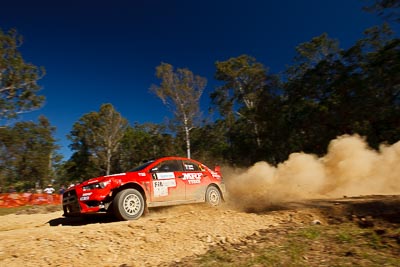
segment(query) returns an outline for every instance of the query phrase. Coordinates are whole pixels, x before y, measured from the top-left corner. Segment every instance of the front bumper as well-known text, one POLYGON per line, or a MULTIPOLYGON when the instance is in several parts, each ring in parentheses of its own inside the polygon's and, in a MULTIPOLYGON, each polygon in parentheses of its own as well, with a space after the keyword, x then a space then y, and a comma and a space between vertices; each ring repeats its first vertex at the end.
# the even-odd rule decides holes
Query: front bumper
POLYGON ((75 190, 70 190, 66 192, 63 195, 62 203, 63 203, 64 216, 70 216, 76 214, 80 214, 81 212, 81 208, 78 199, 77 194, 75 190))
POLYGON ((71 189, 63 194, 63 206, 64 216, 68 217, 69 216, 74 216, 87 213, 95 213, 101 211, 106 211, 108 205, 104 203, 105 196, 103 195, 91 194, 90 197, 84 196, 78 191, 75 189, 71 189))

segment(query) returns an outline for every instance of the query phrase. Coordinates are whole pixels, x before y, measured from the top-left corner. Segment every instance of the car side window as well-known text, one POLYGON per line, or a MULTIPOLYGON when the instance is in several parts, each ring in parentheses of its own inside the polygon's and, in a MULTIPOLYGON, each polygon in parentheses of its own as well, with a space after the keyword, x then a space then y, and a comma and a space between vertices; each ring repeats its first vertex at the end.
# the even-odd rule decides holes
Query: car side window
POLYGON ((186 161, 188 160, 184 161, 183 162, 184 170, 185 172, 192 171, 202 171, 200 167, 197 163, 190 161, 186 161))
POLYGON ((180 169, 176 161, 174 160, 168 160, 170 161, 165 161, 161 163, 154 168, 152 170, 156 172, 175 172, 180 170, 180 169))

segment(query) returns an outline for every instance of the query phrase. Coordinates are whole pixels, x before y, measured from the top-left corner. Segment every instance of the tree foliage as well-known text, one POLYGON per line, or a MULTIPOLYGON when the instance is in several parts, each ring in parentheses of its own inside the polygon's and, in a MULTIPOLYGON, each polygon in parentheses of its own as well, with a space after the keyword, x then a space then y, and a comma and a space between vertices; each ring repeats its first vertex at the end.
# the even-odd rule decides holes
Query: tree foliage
POLYGON ((44 96, 38 95, 38 91, 41 89, 37 82, 45 73, 44 68, 39 68, 30 63, 25 62, 21 54, 18 49, 22 44, 22 36, 19 35, 16 30, 11 29, 8 33, 4 33, 0 28, 0 121, 5 121, 16 118, 20 113, 27 112, 40 108, 44 101, 44 96))
POLYGON ((100 108, 99 112, 91 112, 81 117, 74 125, 69 137, 72 142, 71 149, 75 151, 67 167, 69 175, 73 176, 79 180, 89 176, 109 175, 112 170, 111 167, 112 157, 115 156, 121 141, 124 136, 128 124, 127 120, 118 113, 111 104, 103 104, 100 108))
POLYGON ((6 127, 0 128, 0 186, 17 185, 17 189, 28 189, 33 188, 37 185, 42 186, 46 183, 48 183, 55 179, 54 167, 61 159, 59 155, 54 151, 57 149, 53 136, 55 128, 51 126, 47 118, 41 116, 38 123, 30 122, 18 122, 12 127, 6 127))
POLYGON ((256 61, 256 59, 247 55, 242 55, 235 58, 231 58, 225 61, 215 63, 216 68, 215 79, 224 83, 224 84, 220 86, 212 93, 211 97, 214 102, 218 106, 220 114, 231 121, 235 116, 244 117, 248 114, 242 114, 242 111, 249 113, 253 112, 259 98, 260 93, 264 88, 267 78, 266 74, 267 70, 262 64, 256 61))
POLYGON ((150 123, 142 124, 135 123, 133 126, 128 127, 123 138, 122 138, 115 161, 115 165, 119 172, 123 172, 139 165, 145 160, 171 155, 179 155, 184 153, 178 149, 182 146, 176 144, 177 140, 169 134, 165 133, 165 126, 150 123))
MULTIPOLYGON (((226 125, 225 140, 229 148, 220 149, 220 154, 228 157, 233 164, 248 165, 262 159, 274 164, 278 163, 286 159, 290 153, 301 151, 323 155, 325 153, 328 143, 338 135, 357 133, 366 137, 372 147, 376 147, 383 142, 393 143, 400 140, 399 118, 400 98, 399 90, 400 84, 400 52, 399 39, 395 37, 387 24, 365 30, 365 37, 346 50, 340 49, 337 41, 330 39, 326 34, 313 38, 308 42, 300 44, 296 49, 297 53, 294 59, 294 64, 288 67, 281 79, 272 78, 256 80, 264 76, 266 71, 259 70, 260 76, 254 75, 255 84, 259 85, 253 106, 246 103, 241 97, 245 96, 239 88, 245 88, 241 75, 250 80, 249 67, 239 59, 250 58, 247 56, 231 59, 222 65, 217 61, 216 77, 225 82, 212 93, 213 102, 224 117, 217 123, 226 125), (256 136, 249 134, 251 129, 242 116, 235 116, 235 109, 251 116, 258 127, 258 135, 261 141, 260 149, 254 149, 256 136)), ((208 129, 217 132, 216 123, 208 129)), ((225 141, 220 140, 220 146, 225 141)))
POLYGON ((206 85, 207 81, 205 78, 195 75, 188 69, 180 69, 179 67, 176 71, 172 65, 165 63, 161 63, 156 69, 156 77, 161 80, 160 86, 154 85, 149 89, 158 96, 163 102, 163 103, 173 111, 175 118, 178 123, 183 129, 185 136, 187 155, 188 159, 191 157, 190 138, 190 132, 196 125, 196 120, 198 120, 200 116, 200 98, 206 85))
POLYGON ((364 6, 364 10, 371 12, 374 12, 380 16, 385 18, 389 20, 392 20, 398 23, 400 22, 400 2, 397 0, 370 0, 370 5, 365 7, 364 6))
POLYGON ((315 37, 309 42, 302 43, 298 45, 295 49, 297 53, 294 58, 294 64, 289 66, 286 71, 287 78, 291 80, 295 79, 304 75, 306 71, 315 67, 319 63, 324 60, 327 61, 332 61, 336 59, 339 55, 339 41, 332 39, 325 33, 324 33, 319 36, 315 37))
POLYGON ((235 162, 247 160, 251 162, 259 158, 259 154, 264 142, 262 135, 261 121, 258 110, 260 106, 266 104, 268 98, 274 97, 277 81, 276 76, 268 74, 268 69, 251 56, 244 55, 235 58, 231 58, 225 61, 215 63, 216 69, 215 78, 222 83, 211 95, 212 102, 219 112, 223 120, 218 122, 225 124, 225 130, 226 143, 229 144, 229 161, 235 162), (242 155, 246 155, 245 159, 242 155))
POLYGON ((395 115, 399 107, 399 67, 398 63, 399 51, 398 39, 390 37, 391 33, 385 25, 380 28, 375 27, 366 31, 366 37, 347 50, 343 50, 330 54, 314 66, 307 68, 303 74, 285 83, 286 100, 288 108, 287 121, 292 127, 292 131, 287 138, 290 144, 297 144, 296 149, 320 154, 324 153, 329 141, 338 135, 356 133, 367 136, 372 146, 376 147, 380 142, 387 141, 392 142, 399 138, 399 133, 390 136, 377 129, 378 125, 384 125, 392 129, 397 129, 395 115))
MULTIPOLYGON (((400 140, 400 39, 395 36, 388 23, 365 30, 365 36, 347 49, 340 48, 338 42, 324 33, 298 45, 292 62, 281 75, 268 73, 268 68, 248 54, 215 63, 215 79, 220 83, 211 94, 212 105, 220 112, 216 121, 199 123, 201 112, 199 102, 206 84, 206 79, 195 75, 189 69, 175 69, 171 64, 161 63, 156 69, 156 77, 161 81, 159 85, 154 85, 150 88, 174 114, 174 121, 179 130, 171 134, 170 128, 160 124, 130 124, 109 104, 102 105, 99 111, 86 114, 75 123, 69 137, 74 155, 54 172, 57 161, 53 136, 54 129, 43 116, 37 124, 30 122, 20 122, 11 127, 0 128, 0 186, 18 183, 21 188, 30 187, 37 182, 43 184, 54 177, 61 181, 76 181, 107 174, 127 171, 147 159, 171 155, 192 155, 210 166, 214 164, 227 164, 246 167, 257 161, 265 160, 274 165, 286 160, 290 153, 302 151, 322 155, 326 152, 328 142, 339 135, 356 133, 366 137, 369 145, 376 148, 383 142, 391 144, 400 140)), ((0 32, 0 108, 0 120, 15 118, 19 113, 41 106, 43 98, 36 95, 40 87, 36 83, 43 73, 35 66, 25 63, 17 49, 21 43, 15 31, 11 31, 7 34, 0 32)), ((374 10, 394 13, 398 8, 398 1, 374 1, 374 10)))

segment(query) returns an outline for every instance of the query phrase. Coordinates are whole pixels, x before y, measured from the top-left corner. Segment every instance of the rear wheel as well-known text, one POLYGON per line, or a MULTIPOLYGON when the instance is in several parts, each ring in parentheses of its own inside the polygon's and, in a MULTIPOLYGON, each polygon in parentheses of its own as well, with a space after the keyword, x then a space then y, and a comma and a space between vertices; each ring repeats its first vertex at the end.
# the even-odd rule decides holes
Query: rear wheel
POLYGON ((119 192, 115 197, 113 202, 113 206, 114 214, 118 219, 123 220, 134 220, 139 218, 143 214, 145 206, 144 199, 141 193, 135 189, 130 188, 119 192))
POLYGON ((212 185, 208 187, 206 191, 206 201, 209 205, 213 206, 217 206, 221 204, 222 200, 222 196, 218 188, 212 185))

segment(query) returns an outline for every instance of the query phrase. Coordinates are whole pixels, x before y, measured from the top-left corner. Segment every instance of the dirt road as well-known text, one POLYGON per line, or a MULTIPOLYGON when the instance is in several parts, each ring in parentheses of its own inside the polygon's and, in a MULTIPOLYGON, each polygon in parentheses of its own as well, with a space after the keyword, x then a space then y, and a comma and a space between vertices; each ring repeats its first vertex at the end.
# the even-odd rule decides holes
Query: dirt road
POLYGON ((190 205, 153 210, 146 216, 135 221, 119 222, 104 216, 94 216, 83 219, 62 217, 61 210, 49 213, 21 214, 13 214, 0 217, 0 266, 161 266, 168 266, 180 263, 183 258, 187 259, 204 253, 215 244, 233 244, 241 242, 261 229, 265 231, 290 225, 335 224, 355 219, 372 218, 387 220, 396 224, 400 223, 400 196, 369 196, 371 197, 292 202, 269 207, 257 213, 239 211, 234 209, 227 203, 217 208, 212 208, 205 205, 190 205))

